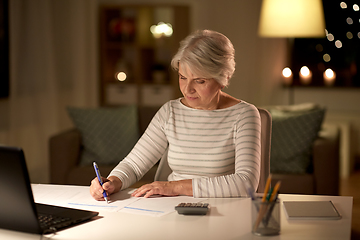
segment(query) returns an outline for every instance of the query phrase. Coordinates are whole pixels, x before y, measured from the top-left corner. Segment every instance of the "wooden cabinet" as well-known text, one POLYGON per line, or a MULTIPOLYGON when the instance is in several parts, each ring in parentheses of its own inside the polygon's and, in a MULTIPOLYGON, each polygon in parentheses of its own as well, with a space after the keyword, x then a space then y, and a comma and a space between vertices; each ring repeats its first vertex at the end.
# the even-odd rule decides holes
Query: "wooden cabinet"
POLYGON ((122 6, 101 6, 100 12, 100 105, 120 105, 135 104, 141 106, 160 106, 168 100, 181 96, 178 87, 177 73, 172 70, 170 64, 172 57, 176 52, 179 46, 179 42, 189 34, 189 6, 176 6, 128 5, 122 6), (162 21, 172 27, 173 33, 171 36, 163 36, 156 39, 150 30, 151 26, 156 25, 162 21))

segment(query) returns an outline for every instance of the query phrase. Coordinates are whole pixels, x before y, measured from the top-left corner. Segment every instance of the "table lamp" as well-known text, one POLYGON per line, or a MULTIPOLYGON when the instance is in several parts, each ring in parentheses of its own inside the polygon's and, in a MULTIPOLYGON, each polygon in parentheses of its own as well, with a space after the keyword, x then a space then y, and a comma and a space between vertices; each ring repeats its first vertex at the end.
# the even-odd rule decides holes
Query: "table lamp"
MULTIPOLYGON (((294 38, 310 38, 325 37, 325 24, 323 6, 321 0, 263 0, 261 9, 258 33, 260 37, 281 38, 287 38, 288 40, 287 64, 290 64, 291 57, 294 38)), ((287 85, 291 85, 288 80, 284 83, 287 85)))
POLYGON ((263 0, 260 17, 259 30, 259 35, 263 37, 275 37, 298 38, 308 38, 321 37, 325 36, 325 24, 322 0, 263 0))

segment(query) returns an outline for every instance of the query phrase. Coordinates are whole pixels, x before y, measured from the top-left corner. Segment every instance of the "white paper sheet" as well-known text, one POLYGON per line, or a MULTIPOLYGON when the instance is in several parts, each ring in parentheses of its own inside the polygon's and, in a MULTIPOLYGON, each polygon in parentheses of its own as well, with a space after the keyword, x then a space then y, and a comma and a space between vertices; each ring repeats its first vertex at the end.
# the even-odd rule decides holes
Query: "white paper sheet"
POLYGON ((96 211, 122 212, 136 214, 159 217, 175 211, 175 206, 182 202, 190 203, 206 201, 208 199, 200 198, 196 198, 185 196, 168 197, 162 196, 154 196, 149 198, 137 197, 131 197, 131 194, 135 189, 127 189, 111 195, 109 205, 104 201, 97 201, 92 198, 89 192, 89 186, 58 185, 36 184, 32 184, 32 189, 34 196, 35 202, 49 204, 66 207, 96 211))
POLYGON ((59 206, 96 211, 105 211, 114 212, 118 211, 132 203, 139 200, 139 198, 135 198, 130 196, 130 190, 126 191, 122 191, 112 195, 109 204, 106 203, 106 201, 97 201, 91 197, 89 191, 89 187, 85 186, 59 185, 44 185, 41 184, 37 185, 32 185, 32 189, 34 194, 34 198, 35 202, 42 203, 50 204, 59 206))
POLYGON ((134 202, 120 210, 120 212, 125 212, 129 213, 145 215, 157 217, 163 216, 167 214, 175 211, 175 207, 180 203, 184 202, 189 203, 195 203, 203 201, 208 199, 201 198, 201 199, 186 196, 182 196, 170 197, 158 196, 160 197, 140 198, 139 201, 134 202))

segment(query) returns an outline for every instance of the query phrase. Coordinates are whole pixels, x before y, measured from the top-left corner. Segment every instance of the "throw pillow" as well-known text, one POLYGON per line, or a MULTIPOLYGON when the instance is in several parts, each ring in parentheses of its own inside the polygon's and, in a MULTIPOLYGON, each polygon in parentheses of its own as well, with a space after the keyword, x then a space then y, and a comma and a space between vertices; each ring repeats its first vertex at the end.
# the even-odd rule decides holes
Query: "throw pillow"
POLYGON ((126 106, 128 107, 114 108, 109 108, 89 109, 68 107, 68 112, 72 119, 77 129, 81 132, 82 142, 84 148, 81 155, 80 165, 84 166, 91 165, 94 160, 100 165, 112 165, 116 164, 124 158, 131 150, 139 138, 137 106, 126 106))
POLYGON ((272 127, 271 150, 270 169, 272 173, 304 173, 311 172, 311 163, 312 147, 313 143, 316 138, 321 127, 325 112, 325 108, 314 108, 307 111, 290 111, 274 109, 269 109, 272 116, 272 127))

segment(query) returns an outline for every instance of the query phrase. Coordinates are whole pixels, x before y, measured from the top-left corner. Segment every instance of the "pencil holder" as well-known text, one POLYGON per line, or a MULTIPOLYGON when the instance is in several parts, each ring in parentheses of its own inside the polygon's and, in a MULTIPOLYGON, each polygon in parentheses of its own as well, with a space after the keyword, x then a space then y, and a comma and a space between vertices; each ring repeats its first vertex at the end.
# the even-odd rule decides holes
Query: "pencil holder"
POLYGON ((280 202, 278 198, 276 201, 270 202, 264 201, 263 203, 261 199, 252 200, 252 233, 259 236, 269 236, 276 235, 280 234, 280 202))

